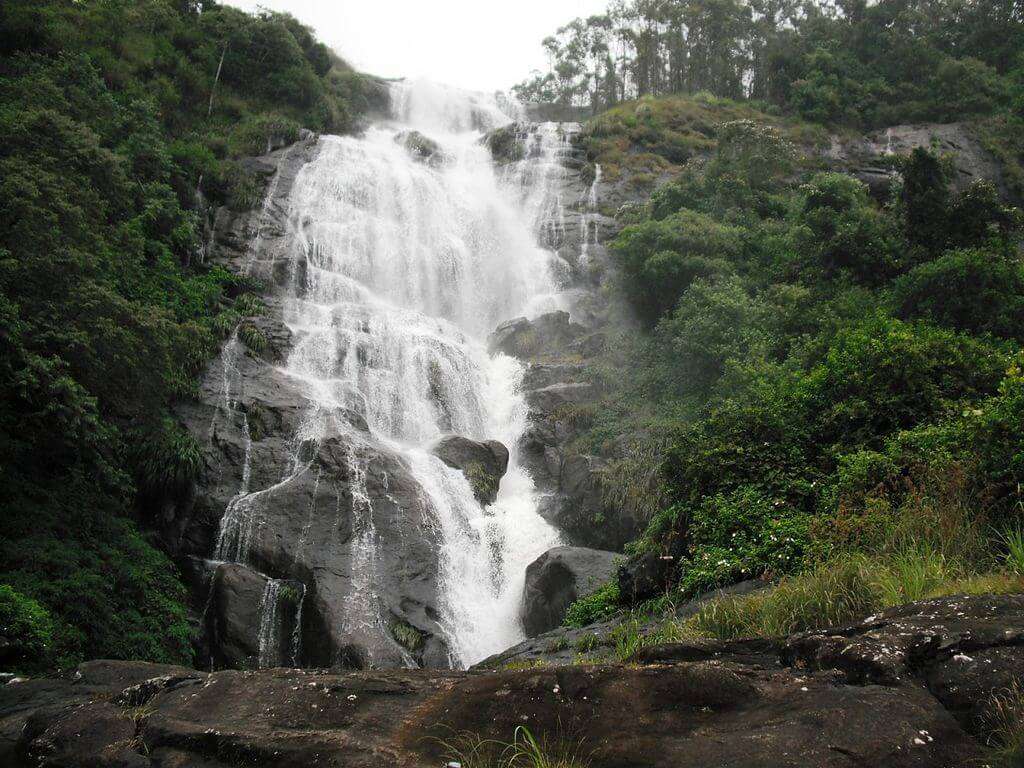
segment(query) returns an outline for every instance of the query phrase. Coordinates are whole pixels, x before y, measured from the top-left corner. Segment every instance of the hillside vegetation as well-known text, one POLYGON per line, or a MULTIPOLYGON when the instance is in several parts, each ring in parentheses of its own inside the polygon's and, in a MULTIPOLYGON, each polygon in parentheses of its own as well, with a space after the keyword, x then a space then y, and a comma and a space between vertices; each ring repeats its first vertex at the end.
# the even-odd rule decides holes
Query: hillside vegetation
POLYGON ((139 532, 157 505, 144 503, 184 488, 198 469, 199 453, 193 439, 168 418, 170 402, 190 396, 199 372, 238 320, 237 306, 252 307, 253 284, 203 263, 202 232, 209 204, 252 205, 255 185, 235 159, 297 136, 299 127, 344 132, 381 97, 375 84, 351 70, 290 16, 268 13, 252 15, 210 2, 103 0, 85 2, 8 0, 0 8, 0 292, 0 486, 3 490, 0 543, 0 666, 70 664, 82 658, 109 657, 189 662, 192 655, 182 587, 172 563, 139 532))
POLYGON ((610 393, 579 445, 600 452, 625 433, 663 446, 655 510, 644 535, 631 546, 634 595, 612 588, 569 614, 576 622, 601 613, 602 604, 672 595, 683 597, 746 579, 798 573, 855 555, 910 558, 948 582, 986 571, 1020 572, 1021 483, 1024 469, 1020 427, 1024 418, 1024 268, 1020 256, 1020 215, 985 181, 953 193, 945 160, 922 148, 898 162, 903 179, 880 205, 855 178, 814 169, 780 130, 763 123, 740 119, 720 126, 712 159, 688 164, 642 206, 622 214, 629 223, 610 245, 618 270, 616 288, 641 321, 638 332, 623 332, 592 372, 610 393))

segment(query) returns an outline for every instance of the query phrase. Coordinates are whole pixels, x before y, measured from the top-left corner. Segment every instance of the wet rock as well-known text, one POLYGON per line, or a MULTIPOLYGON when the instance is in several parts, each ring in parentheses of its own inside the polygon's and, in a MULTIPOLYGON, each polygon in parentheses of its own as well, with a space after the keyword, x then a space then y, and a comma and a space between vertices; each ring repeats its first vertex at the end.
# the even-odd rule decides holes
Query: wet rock
POLYGON ((404 147, 414 159, 434 167, 440 166, 451 160, 438 143, 418 131, 412 130, 399 133, 395 136, 395 141, 404 147))
POLYGON ((439 458, 447 465, 462 471, 471 484, 476 498, 482 504, 490 504, 495 501, 501 479, 507 470, 509 459, 508 449, 499 441, 491 440, 480 442, 457 435, 448 435, 440 439, 430 448, 430 452, 439 458))
POLYGON ((483 142, 490 151, 494 161, 499 164, 505 164, 521 160, 524 155, 524 147, 530 126, 518 123, 513 123, 488 132, 483 138, 483 142))
POLYGON ((292 646, 299 606, 304 587, 300 581, 288 581, 272 584, 269 578, 243 565, 235 563, 222 563, 217 566, 212 577, 205 619, 212 664, 217 668, 253 669, 260 665, 268 666, 293 665, 297 661, 292 646))
POLYGON ((587 403, 595 400, 595 386, 589 383, 567 383, 561 382, 537 390, 533 390, 526 393, 526 399, 531 408, 544 414, 552 414, 560 408, 587 403))
POLYGON ((299 455, 304 459, 290 477, 256 496, 242 516, 241 541, 246 542, 244 555, 233 554, 233 559, 244 559, 264 574, 300 581, 304 586, 299 663, 304 666, 330 667, 334 666, 369 667, 400 666, 422 662, 427 657, 412 655, 390 634, 384 617, 395 616, 431 638, 432 662, 450 664, 439 624, 437 573, 439 556, 433 543, 433 516, 425 505, 425 494, 398 456, 352 435, 337 435, 308 446, 299 455), (367 598, 368 583, 373 585, 374 599, 367 598))
POLYGON ((270 363, 279 365, 284 362, 292 346, 293 334, 286 324, 279 317, 265 316, 257 316, 244 320, 240 328, 240 336, 251 354, 257 356, 270 363), (252 339, 251 343, 246 341, 252 339))
MULTIPOLYGON (((569 543, 576 546, 621 552, 627 543, 638 536, 642 528, 641 516, 631 502, 617 503, 607 494, 608 472, 607 462, 597 457, 580 454, 571 454, 564 457, 555 446, 560 442, 556 434, 552 434, 552 443, 539 446, 543 453, 543 471, 552 482, 554 490, 546 499, 539 512, 561 530, 569 543)), ((528 455, 537 448, 525 445, 524 453, 528 455)))
POLYGON ((525 579, 522 613, 523 626, 529 638, 560 626, 569 606, 578 599, 590 595, 615 574, 615 553, 578 547, 558 547, 547 551, 527 567, 525 579))
POLYGON ((212 579, 206 618, 208 635, 213 652, 212 656, 217 667, 255 668, 258 662, 259 650, 260 607, 269 579, 242 565, 230 563, 218 565, 212 579))
MULTIPOLYGON (((785 642, 782 652, 783 663, 804 668, 837 670, 851 683, 896 684, 911 676, 932 676, 937 690, 956 688, 978 673, 971 655, 1010 649, 1021 652, 1020 658, 1024 658, 1024 596, 982 596, 939 598, 890 609, 854 625, 795 635, 785 642)), ((1022 660, 1009 668, 1015 672, 1024 666, 1022 660)))
POLYGON ((681 547, 677 546, 669 551, 646 551, 632 557, 620 566, 617 577, 620 593, 624 601, 630 604, 635 604, 651 598, 666 594, 673 582, 673 576, 681 553, 681 547))
POLYGON ((319 148, 316 136, 305 130, 299 141, 277 149, 267 155, 242 161, 259 183, 258 205, 246 210, 236 211, 226 207, 218 208, 209 224, 207 241, 204 246, 205 260, 261 283, 271 290, 289 282, 292 276, 292 259, 286 257, 291 235, 288 219, 288 197, 301 168, 316 156, 319 148))
POLYGON ((584 365, 579 363, 556 362, 558 363, 531 363, 525 371, 523 381, 523 389, 527 391, 540 389, 560 383, 578 383, 584 379, 585 374, 584 365))
POLYGON ((488 340, 488 345, 491 352, 499 352, 524 359, 553 355, 564 349, 573 341, 586 331, 583 327, 570 321, 569 313, 562 311, 556 311, 541 315, 531 321, 524 317, 514 319, 501 324, 491 335, 488 340))

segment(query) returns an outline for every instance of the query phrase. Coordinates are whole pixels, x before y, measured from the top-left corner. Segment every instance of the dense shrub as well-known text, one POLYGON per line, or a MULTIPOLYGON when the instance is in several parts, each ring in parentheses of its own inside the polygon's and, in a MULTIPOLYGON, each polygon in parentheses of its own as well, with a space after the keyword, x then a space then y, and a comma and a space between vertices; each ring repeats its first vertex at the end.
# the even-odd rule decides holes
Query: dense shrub
POLYGON ((817 174, 801 188, 801 205, 798 220, 800 225, 794 232, 796 248, 804 255, 805 262, 811 269, 820 270, 825 278, 847 277, 858 282, 878 285, 897 272, 899 241, 892 220, 871 204, 865 185, 843 173, 817 174))
POLYGON ((0 585, 0 668, 4 669, 37 667, 45 664, 51 649, 53 634, 52 622, 48 613, 39 603, 17 592, 5 585, 0 585))
MULTIPOLYGON (((965 530, 1012 526, 1022 477, 1021 377, 1013 356, 1020 336, 1019 216, 984 183, 952 192, 946 160, 920 149, 900 163, 905 178, 890 204, 879 205, 859 181, 839 173, 794 173, 786 157, 774 164, 779 135, 737 127, 741 150, 726 141, 703 167, 693 165, 652 196, 614 243, 624 297, 650 326, 631 350, 617 349, 601 368, 611 416, 598 418, 604 444, 614 444, 614 430, 651 430, 665 447, 659 509, 629 551, 636 557, 669 561, 675 589, 686 595, 747 578, 791 574, 854 553, 889 552, 885 574, 870 582, 870 604, 914 597, 973 574, 962 562, 995 567, 998 545, 988 536, 963 535, 965 530), (917 520, 959 542, 980 542, 969 557, 933 542, 918 552, 909 537, 894 549, 900 517, 917 520), (974 522, 951 530, 939 508, 974 522), (936 478, 960 479, 948 493, 936 478), (750 170, 750 180, 737 181, 736 168, 750 170)), ((777 628, 803 626, 786 608, 777 628)), ((851 569, 821 579, 855 577, 851 569)))
POLYGON ((894 283, 894 300, 897 313, 904 318, 923 318, 940 325, 975 334, 990 333, 997 336, 1024 340, 1024 265, 1015 257, 1009 258, 998 252, 979 249, 968 249, 947 252, 935 260, 918 266, 894 283))
POLYGON ((738 230, 718 223, 703 214, 684 210, 662 220, 652 220, 625 228, 612 245, 622 271, 625 289, 644 320, 651 326, 674 305, 679 295, 697 278, 730 271, 729 260, 737 257, 741 247, 738 230))
POLYGON ((765 328, 764 316, 768 310, 762 303, 750 296, 742 281, 733 276, 716 280, 698 279, 683 292, 674 311, 663 319, 657 329, 658 335, 671 353, 671 376, 678 392, 704 392, 720 378, 729 362, 768 357, 772 348, 772 338, 765 328))

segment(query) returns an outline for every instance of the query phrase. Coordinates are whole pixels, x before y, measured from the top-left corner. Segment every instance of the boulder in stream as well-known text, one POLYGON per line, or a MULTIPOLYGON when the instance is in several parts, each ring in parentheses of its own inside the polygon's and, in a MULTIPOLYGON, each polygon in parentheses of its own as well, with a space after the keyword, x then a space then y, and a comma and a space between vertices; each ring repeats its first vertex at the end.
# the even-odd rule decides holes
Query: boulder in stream
POLYGON ((440 438, 429 450, 447 465, 462 471, 472 487, 476 498, 482 504, 492 504, 496 498, 501 479, 507 470, 509 459, 509 451, 501 442, 494 440, 480 442, 458 435, 450 435, 440 438))

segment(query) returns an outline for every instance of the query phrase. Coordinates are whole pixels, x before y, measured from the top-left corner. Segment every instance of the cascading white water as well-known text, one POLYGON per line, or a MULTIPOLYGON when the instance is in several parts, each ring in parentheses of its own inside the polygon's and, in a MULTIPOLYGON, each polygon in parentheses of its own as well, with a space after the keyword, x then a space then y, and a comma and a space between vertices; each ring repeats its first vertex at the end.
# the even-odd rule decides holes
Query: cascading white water
MULTIPOLYGON (((516 643, 522 636, 518 616, 525 566, 560 540, 556 531, 538 515, 534 483, 519 463, 516 447, 527 424, 527 409, 520 390, 523 366, 511 357, 487 355, 486 335, 505 319, 561 308, 557 277, 564 266, 552 252, 564 229, 564 209, 558 190, 567 138, 554 123, 540 126, 526 158, 498 177, 480 132, 510 122, 494 100, 427 84, 400 84, 393 89, 394 122, 373 127, 362 137, 322 137, 316 157, 299 172, 289 199, 299 268, 284 315, 296 338, 284 368, 315 404, 295 443, 341 433, 348 441, 353 500, 351 550, 355 590, 345 607, 343 628, 388 634, 373 597, 379 543, 369 499, 359 489, 365 470, 365 434, 349 423, 352 412, 366 419, 372 438, 403 456, 435 516, 440 558, 440 618, 455 665, 464 666, 516 643), (477 502, 467 479, 428 452, 431 443, 446 432, 504 442, 512 454, 495 503, 485 509, 477 502), (441 162, 422 162, 403 145, 409 130, 420 131, 439 145, 441 162)), ((223 518, 216 557, 243 562, 263 492, 243 487, 223 518)))
POLYGON ((258 648, 258 668, 266 668, 279 665, 281 658, 282 644, 282 630, 279 614, 281 591, 284 582, 276 579, 269 579, 266 584, 259 609, 258 648))
POLYGON ((579 267, 584 268, 589 267, 591 247, 599 242, 600 235, 598 219, 598 191, 602 176, 602 169, 600 164, 594 164, 594 176, 583 204, 584 209, 580 218, 580 230, 581 248, 579 258, 579 267))

